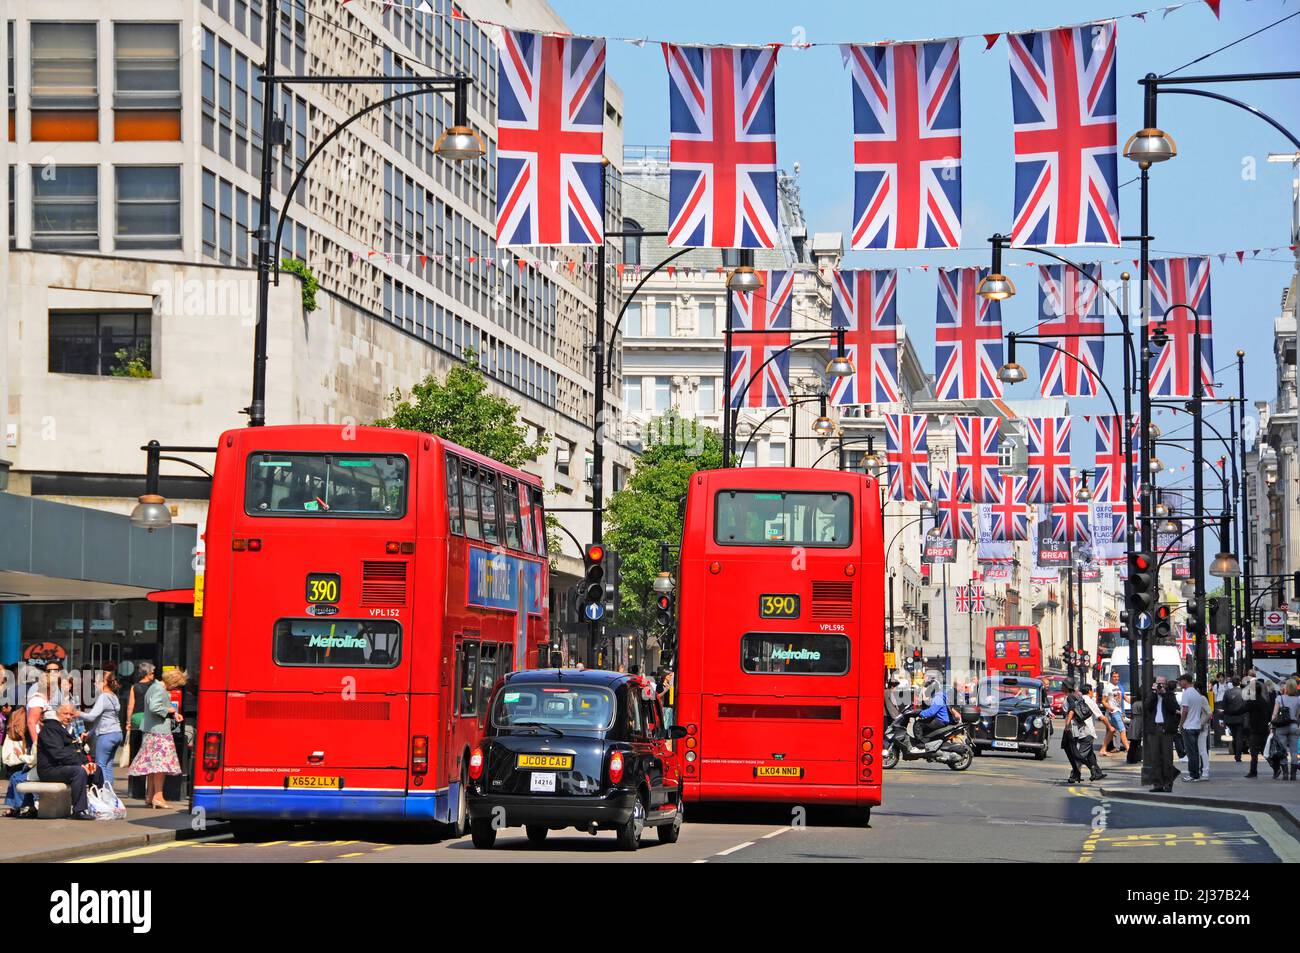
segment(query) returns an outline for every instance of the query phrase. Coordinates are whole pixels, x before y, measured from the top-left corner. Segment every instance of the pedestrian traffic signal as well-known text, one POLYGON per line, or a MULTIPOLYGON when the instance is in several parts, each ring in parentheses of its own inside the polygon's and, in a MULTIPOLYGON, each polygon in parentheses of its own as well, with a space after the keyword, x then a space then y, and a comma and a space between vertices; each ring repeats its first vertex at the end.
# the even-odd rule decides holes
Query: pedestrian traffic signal
POLYGON ((674 598, 672 593, 659 593, 656 598, 656 620, 658 625, 666 629, 671 629, 673 622, 674 598))
POLYGON ((1170 607, 1166 605, 1160 605, 1155 608, 1154 638, 1158 640, 1171 638, 1171 619, 1172 611, 1170 607))
POLYGON ((1140 551, 1129 554, 1128 562, 1129 578, 1129 609, 1135 620, 1142 614, 1150 612, 1155 602, 1157 584, 1156 563, 1150 552, 1140 551))
POLYGON ((1189 633, 1198 634, 1204 631, 1204 623, 1203 608, 1195 595, 1190 595, 1186 603, 1186 626, 1189 633))

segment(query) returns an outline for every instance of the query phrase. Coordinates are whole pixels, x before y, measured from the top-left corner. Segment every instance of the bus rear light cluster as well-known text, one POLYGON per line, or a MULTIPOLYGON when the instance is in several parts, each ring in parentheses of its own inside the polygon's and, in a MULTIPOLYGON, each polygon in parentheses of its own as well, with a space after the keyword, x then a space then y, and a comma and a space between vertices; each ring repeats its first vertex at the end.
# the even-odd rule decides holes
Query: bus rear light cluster
POLYGON ((869 740, 864 740, 861 744, 862 752, 871 752, 874 748, 874 741, 867 739, 869 740))
POLYGON ((208 732, 204 735, 203 748, 203 767, 205 772, 213 773, 220 769, 222 753, 222 734, 218 732, 208 732))
POLYGON ((692 736, 696 735, 698 731, 698 727, 694 724, 688 724, 686 727, 688 736, 692 736))
POLYGON ((253 552, 259 552, 262 548, 262 541, 258 538, 234 538, 232 541, 232 550, 238 552, 248 551, 253 552))
POLYGON ((685 755, 685 759, 688 765, 692 764, 696 761, 698 756, 696 751, 692 750, 688 750, 685 755))
POLYGON ((861 762, 864 767, 869 766, 874 763, 874 757, 870 754, 863 754, 861 758, 861 762))
POLYGON ((871 726, 867 726, 862 728, 861 732, 861 736, 865 739, 871 739, 874 735, 874 730, 871 726))
POLYGON ((864 781, 871 781, 873 776, 872 773, 872 769, 868 766, 864 766, 861 770, 861 779, 864 781))
POLYGON ((609 779, 611 784, 617 785, 622 782, 624 774, 624 758, 621 751, 613 751, 610 757, 609 768, 609 779))
POLYGON ((429 736, 413 736, 412 743, 411 766, 412 773, 416 775, 423 775, 427 773, 429 760, 429 736))
POLYGON ((414 542, 408 541, 388 541, 385 545, 385 552, 388 554, 413 554, 415 547, 414 542))
POLYGON ((712 574, 716 574, 720 573, 722 566, 719 561, 712 561, 709 565, 709 572, 712 574))
POLYGON ((483 776, 484 758, 482 749, 476 746, 471 753, 468 766, 468 772, 471 779, 477 781, 483 776))
POLYGON ((856 572, 856 568, 854 564, 850 563, 844 566, 844 574, 847 576, 853 576, 856 572))
POLYGON ((696 768, 694 764, 690 764, 688 763, 685 770, 687 775, 694 775, 696 772, 696 768))

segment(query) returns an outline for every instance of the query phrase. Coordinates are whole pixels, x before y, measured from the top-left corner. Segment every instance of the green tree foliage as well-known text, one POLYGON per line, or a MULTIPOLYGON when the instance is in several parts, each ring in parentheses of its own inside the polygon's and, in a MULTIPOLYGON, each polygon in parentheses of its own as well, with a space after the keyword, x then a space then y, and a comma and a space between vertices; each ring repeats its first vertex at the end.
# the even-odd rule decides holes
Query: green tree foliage
POLYGON ((298 259, 284 258, 281 262, 281 270, 297 276, 301 282, 301 298, 304 311, 308 313, 315 311, 318 307, 316 296, 319 289, 318 280, 310 267, 304 262, 298 259))
POLYGON ((652 583, 660 568, 660 541, 666 541, 675 546, 680 542, 682 530, 678 501, 686 495, 690 477, 699 470, 720 468, 723 447, 719 434, 671 411, 648 424, 645 439, 646 450, 638 460, 625 487, 610 497, 606 514, 605 545, 622 556, 620 624, 630 625, 643 640, 656 629, 652 583))
POLYGON ((467 350, 464 363, 453 366, 441 381, 432 375, 414 386, 407 397, 398 388, 391 396, 392 414, 375 422, 379 426, 418 431, 436 435, 510 466, 519 467, 545 453, 550 435, 541 432, 535 442, 529 442, 527 428, 518 422, 519 408, 507 399, 491 393, 473 352, 467 350))

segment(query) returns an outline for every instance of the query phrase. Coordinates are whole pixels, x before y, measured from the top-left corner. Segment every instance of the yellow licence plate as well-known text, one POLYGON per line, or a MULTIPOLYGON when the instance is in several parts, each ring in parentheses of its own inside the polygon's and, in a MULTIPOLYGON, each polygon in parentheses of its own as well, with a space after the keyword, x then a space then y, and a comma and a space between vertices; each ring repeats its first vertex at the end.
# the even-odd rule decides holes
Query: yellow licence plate
POLYGON ((521 754, 517 755, 516 768, 523 769, 568 770, 573 767, 574 756, 567 754, 521 754))
POLYGON ((754 777, 759 778, 802 778, 805 771, 802 767, 783 765, 775 766, 758 766, 754 768, 754 777))
POLYGON ((342 788, 342 778, 335 776, 299 776, 286 776, 285 783, 285 788, 310 789, 332 789, 337 790, 342 788))

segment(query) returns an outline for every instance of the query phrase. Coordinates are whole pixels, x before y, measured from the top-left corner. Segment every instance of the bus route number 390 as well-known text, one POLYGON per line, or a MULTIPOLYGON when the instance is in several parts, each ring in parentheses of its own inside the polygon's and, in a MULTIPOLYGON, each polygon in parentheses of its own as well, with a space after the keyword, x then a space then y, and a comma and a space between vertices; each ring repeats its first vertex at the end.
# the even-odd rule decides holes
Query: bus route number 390
POLYGON ((341 593, 340 575, 333 573, 309 573, 306 578, 306 599, 309 604, 333 604, 339 601, 341 593))
POLYGON ((761 594, 760 599, 759 614, 761 618, 795 619, 799 617, 799 596, 794 594, 761 594))

